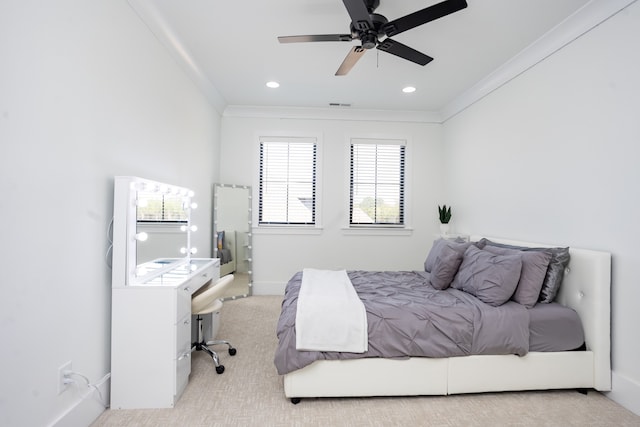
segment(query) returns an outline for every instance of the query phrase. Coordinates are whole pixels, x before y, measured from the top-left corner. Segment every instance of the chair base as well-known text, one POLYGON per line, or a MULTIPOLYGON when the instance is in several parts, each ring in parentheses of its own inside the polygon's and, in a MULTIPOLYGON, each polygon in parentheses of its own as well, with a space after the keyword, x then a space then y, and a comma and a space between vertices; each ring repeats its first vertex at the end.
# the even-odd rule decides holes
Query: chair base
POLYGON ((224 372, 225 368, 220 362, 217 352, 210 348, 209 346, 218 345, 227 345, 229 354, 233 357, 238 351, 231 345, 229 341, 224 340, 220 340, 204 341, 202 334, 202 319, 200 315, 198 315, 196 320, 198 321, 198 337, 199 341, 192 344, 191 352, 196 351, 203 351, 210 355, 214 363, 217 374, 221 374, 224 372))

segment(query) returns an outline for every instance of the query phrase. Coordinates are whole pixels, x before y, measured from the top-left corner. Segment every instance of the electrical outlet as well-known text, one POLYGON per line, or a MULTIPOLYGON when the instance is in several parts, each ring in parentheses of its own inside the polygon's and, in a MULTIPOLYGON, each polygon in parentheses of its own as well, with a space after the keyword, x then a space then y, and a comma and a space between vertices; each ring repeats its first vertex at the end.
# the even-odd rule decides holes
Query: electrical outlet
POLYGON ((71 371, 72 369, 72 363, 73 362, 69 361, 59 367, 58 372, 58 394, 60 394, 71 384, 65 383, 65 380, 70 380, 69 376, 65 377, 65 372, 67 371, 71 371))

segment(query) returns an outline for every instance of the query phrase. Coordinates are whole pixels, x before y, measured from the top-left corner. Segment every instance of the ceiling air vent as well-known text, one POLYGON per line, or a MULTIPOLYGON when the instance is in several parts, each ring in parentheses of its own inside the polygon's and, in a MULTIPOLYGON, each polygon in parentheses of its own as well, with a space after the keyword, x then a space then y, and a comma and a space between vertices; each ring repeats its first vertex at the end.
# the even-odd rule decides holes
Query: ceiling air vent
POLYGON ((351 104, 347 103, 329 103, 329 106, 332 107, 351 107, 351 104))

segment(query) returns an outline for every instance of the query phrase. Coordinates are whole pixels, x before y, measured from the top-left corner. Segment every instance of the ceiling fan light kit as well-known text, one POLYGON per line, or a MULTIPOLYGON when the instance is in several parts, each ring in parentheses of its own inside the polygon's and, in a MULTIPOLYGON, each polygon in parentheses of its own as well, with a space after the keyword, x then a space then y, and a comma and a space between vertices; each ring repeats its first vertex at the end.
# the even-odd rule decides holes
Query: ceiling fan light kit
POLYGON ((373 12, 380 4, 380 0, 342 0, 351 19, 350 34, 301 35, 297 36, 278 36, 279 43, 320 42, 350 42, 358 39, 362 45, 351 48, 335 75, 339 76, 346 75, 367 50, 375 48, 423 66, 431 62, 433 58, 412 48, 390 38, 398 34, 466 8, 468 3, 464 0, 446 0, 392 21, 388 21, 386 17, 373 12))

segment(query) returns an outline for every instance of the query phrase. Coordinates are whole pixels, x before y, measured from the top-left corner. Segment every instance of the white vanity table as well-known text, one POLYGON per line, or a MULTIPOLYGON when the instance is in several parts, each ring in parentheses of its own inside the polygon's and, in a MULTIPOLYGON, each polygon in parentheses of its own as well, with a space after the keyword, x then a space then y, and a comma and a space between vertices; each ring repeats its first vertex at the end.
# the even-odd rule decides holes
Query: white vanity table
MULTIPOLYGON (((115 177, 113 241, 112 285, 111 409, 173 407, 186 387, 191 369, 191 295, 206 283, 219 279, 219 259, 191 258, 192 251, 189 234, 192 229, 190 222, 190 196, 188 190, 169 186, 134 177, 115 177), (165 221, 167 225, 180 224, 183 234, 176 233, 178 239, 183 239, 185 256, 178 258, 159 258, 144 262, 136 244, 140 238, 140 206, 141 194, 156 190, 160 193, 171 194, 173 198, 182 198, 186 213, 183 219, 176 221, 165 221), (174 195, 185 193, 178 197, 174 195)), ((164 240, 171 231, 161 230, 164 240)), ((144 239, 151 239, 155 236, 144 235, 144 239)), ((170 203, 163 200, 162 205, 170 203)))

